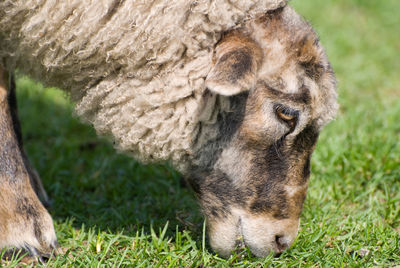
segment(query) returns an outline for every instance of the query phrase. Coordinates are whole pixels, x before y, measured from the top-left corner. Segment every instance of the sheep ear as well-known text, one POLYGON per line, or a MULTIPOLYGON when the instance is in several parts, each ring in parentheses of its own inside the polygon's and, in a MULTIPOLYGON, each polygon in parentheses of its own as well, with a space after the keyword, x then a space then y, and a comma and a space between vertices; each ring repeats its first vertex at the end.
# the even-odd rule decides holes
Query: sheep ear
POLYGON ((257 62, 255 58, 257 55, 252 48, 241 45, 230 49, 222 49, 222 52, 217 50, 217 59, 215 64, 208 75, 205 82, 206 87, 211 91, 224 96, 232 96, 251 89, 255 86, 257 73, 257 62))

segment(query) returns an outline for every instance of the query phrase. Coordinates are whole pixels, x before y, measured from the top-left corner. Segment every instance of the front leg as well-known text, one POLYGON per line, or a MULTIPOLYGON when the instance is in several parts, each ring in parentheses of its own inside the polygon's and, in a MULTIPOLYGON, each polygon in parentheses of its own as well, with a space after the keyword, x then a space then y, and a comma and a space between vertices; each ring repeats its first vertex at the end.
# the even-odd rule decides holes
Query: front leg
POLYGON ((35 192, 46 208, 50 208, 50 201, 46 192, 43 186, 39 175, 37 171, 33 167, 30 162, 25 152, 23 144, 21 127, 20 122, 18 115, 18 109, 16 93, 16 85, 14 75, 10 75, 8 83, 9 87, 8 88, 8 104, 13 125, 13 129, 18 142, 19 149, 26 169, 29 175, 31 185, 35 192))
POLYGON ((7 72, 0 67, 0 248, 11 246, 27 250, 35 257, 48 256, 57 248, 57 241, 51 217, 40 201, 32 188, 29 177, 14 130, 10 110, 7 99, 7 91, 8 79, 7 72))

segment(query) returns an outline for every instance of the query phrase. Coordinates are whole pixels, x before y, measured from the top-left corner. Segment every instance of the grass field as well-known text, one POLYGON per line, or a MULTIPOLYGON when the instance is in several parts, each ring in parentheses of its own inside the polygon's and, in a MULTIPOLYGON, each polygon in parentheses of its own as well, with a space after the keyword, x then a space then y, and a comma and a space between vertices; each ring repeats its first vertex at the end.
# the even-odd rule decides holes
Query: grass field
MULTIPOLYGON (((180 175, 167 165, 143 166, 125 156, 116 154, 109 142, 98 138, 90 127, 82 124, 73 115, 73 107, 59 90, 43 89, 40 85, 22 77, 18 81, 18 89, 20 112, 26 148, 31 160, 41 175, 45 186, 53 202, 52 214, 59 241, 65 253, 49 261, 48 267, 116 267, 121 266, 144 267, 208 267, 212 266, 259 267, 264 265, 283 266, 324 266, 331 267, 389 266, 400 265, 400 31, 400 1, 396 0, 294 0, 290 3, 315 26, 327 51, 339 81, 339 100, 341 107, 338 118, 324 129, 313 157, 310 187, 302 216, 300 233, 292 248, 278 257, 269 256, 263 259, 234 256, 226 261, 211 252, 204 235, 203 220, 191 190, 181 185, 180 175)), ((14 267, 18 262, 14 260, 6 264, 14 267)))

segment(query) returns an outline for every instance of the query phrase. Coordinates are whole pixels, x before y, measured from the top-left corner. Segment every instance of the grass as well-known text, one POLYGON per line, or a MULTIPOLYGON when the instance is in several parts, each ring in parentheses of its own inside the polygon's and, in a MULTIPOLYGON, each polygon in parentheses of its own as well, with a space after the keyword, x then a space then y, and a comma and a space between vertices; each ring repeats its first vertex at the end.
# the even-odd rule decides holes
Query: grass
MULTIPOLYGON (((337 119, 324 129, 313 157, 310 187, 302 216, 300 233, 292 248, 278 257, 259 259, 248 256, 240 258, 236 255, 226 261, 211 252, 204 236, 203 220, 191 191, 181 185, 181 176, 168 165, 141 165, 126 156, 116 154, 109 142, 98 138, 90 127, 82 124, 73 115, 73 107, 59 90, 52 89, 43 90, 42 86, 24 78, 18 79, 18 94, 25 145, 32 162, 41 175, 45 186, 53 201, 52 213, 59 241, 65 253, 50 261, 47 266, 116 267, 121 266, 144 267, 205 267, 214 266, 257 267, 272 265, 278 267, 294 266, 359 267, 400 265, 400 75, 400 36, 398 31, 400 2, 396 0, 342 0, 308 1, 292 0, 292 5, 315 26, 327 51, 338 78, 341 109, 337 119)), ((7 264, 15 267, 19 261, 13 260, 7 264)))

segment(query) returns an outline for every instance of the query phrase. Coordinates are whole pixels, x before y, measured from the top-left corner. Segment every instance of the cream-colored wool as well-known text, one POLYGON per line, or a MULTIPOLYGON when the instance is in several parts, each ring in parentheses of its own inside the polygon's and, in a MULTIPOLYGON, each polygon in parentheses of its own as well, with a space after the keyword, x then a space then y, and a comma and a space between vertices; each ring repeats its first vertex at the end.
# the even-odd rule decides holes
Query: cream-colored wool
POLYGON ((0 63, 10 69, 17 68, 48 85, 59 87, 69 92, 76 105, 76 113, 92 124, 99 134, 112 137, 118 149, 143 161, 171 160, 181 171, 185 170, 188 157, 193 153, 192 142, 199 129, 199 110, 204 109, 201 98, 205 89, 204 81, 212 65, 213 49, 224 31, 234 28, 255 15, 285 5, 287 0, 125 0, 72 0, 68 1, 48 0, 0 0, 0 63))

